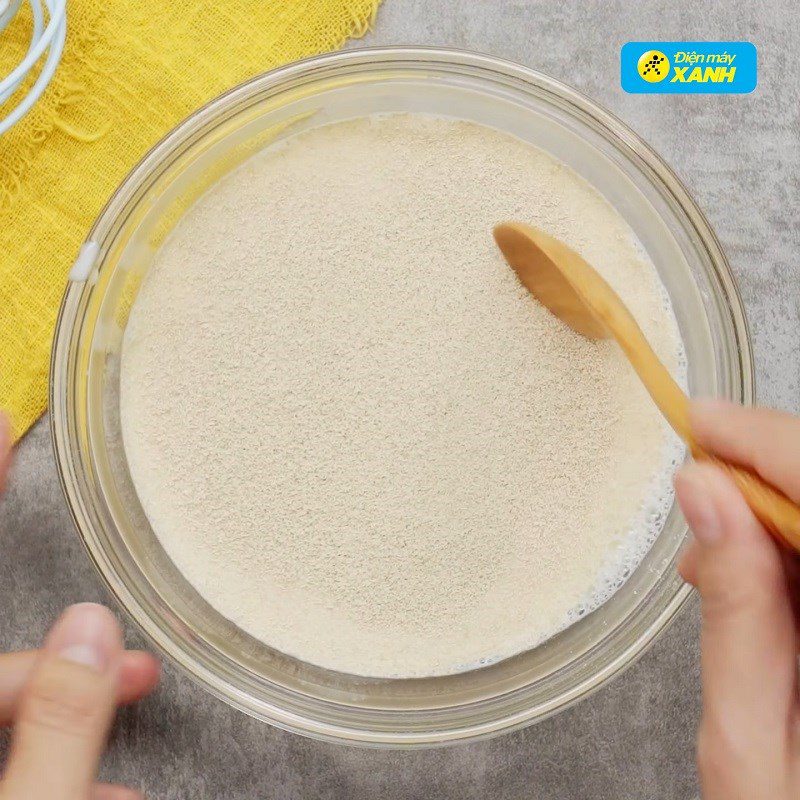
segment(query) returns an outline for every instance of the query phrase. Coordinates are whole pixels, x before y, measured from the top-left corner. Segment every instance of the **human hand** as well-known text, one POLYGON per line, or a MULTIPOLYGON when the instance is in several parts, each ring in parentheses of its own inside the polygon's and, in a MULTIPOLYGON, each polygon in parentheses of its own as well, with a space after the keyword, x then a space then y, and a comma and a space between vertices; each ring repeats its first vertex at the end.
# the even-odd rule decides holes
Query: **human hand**
MULTIPOLYGON (((798 697, 798 637, 796 601, 800 594, 798 557, 776 544, 757 521, 732 482, 717 467, 696 462, 682 469, 675 480, 678 499, 695 537, 679 563, 682 576, 699 589, 702 605, 701 664, 704 708, 698 738, 698 765, 704 800, 793 800, 800 797, 800 701, 798 697)), ((690 420, 698 444, 707 452, 752 469, 800 503, 800 419, 773 410, 744 408, 716 401, 694 402, 690 420)))
MULTIPOLYGON (((140 794, 122 787, 95 783, 98 763, 117 704, 133 702, 149 694, 158 682, 160 669, 157 661, 147 653, 124 650, 120 626, 109 610, 95 604, 80 604, 67 609, 51 630, 41 651, 0 655, 0 726, 13 725, 12 745, 5 772, 0 779, 0 800, 135 800, 140 794)), ((7 425, 0 413, 0 492, 4 483, 9 462, 10 438, 7 425)))

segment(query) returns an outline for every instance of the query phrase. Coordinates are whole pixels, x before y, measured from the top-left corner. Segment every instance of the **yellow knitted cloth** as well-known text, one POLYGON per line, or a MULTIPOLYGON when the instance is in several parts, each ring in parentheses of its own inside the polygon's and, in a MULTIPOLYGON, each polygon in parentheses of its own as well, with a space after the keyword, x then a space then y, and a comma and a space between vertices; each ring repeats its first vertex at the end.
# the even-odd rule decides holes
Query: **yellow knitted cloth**
MULTIPOLYGON (((10 414, 15 439, 22 435, 46 408, 49 352, 56 314, 71 263, 88 228, 117 184, 150 146, 190 112, 224 90, 256 74, 296 59, 340 47, 349 36, 361 36, 368 30, 380 0, 230 0, 222 3, 193 0, 68 0, 67 38, 62 61, 48 90, 25 118, 0 138, 0 408, 10 414)), ((30 17, 21 14, 0 37, 0 78, 21 61, 30 39, 30 17)))

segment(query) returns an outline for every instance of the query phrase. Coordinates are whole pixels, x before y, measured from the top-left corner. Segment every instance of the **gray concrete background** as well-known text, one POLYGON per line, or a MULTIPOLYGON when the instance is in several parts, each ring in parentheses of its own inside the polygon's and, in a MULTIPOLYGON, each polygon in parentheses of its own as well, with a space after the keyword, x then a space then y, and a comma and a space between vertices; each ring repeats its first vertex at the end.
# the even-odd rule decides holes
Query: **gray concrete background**
MULTIPOLYGON (((488 52, 527 64, 573 85, 620 116, 654 146, 682 177, 719 233, 740 283, 754 336, 761 402, 800 411, 800 117, 796 56, 800 35, 795 0, 674 0, 670 3, 620 0, 385 0, 374 33, 353 46, 414 43, 458 46, 488 52), (759 88, 750 96, 632 96, 619 89, 619 47, 626 41, 643 39, 748 39, 758 45, 760 64, 759 88)), ((252 721, 205 694, 167 664, 162 688, 144 704, 121 712, 103 769, 105 779, 129 783, 162 800, 193 798, 243 800, 312 798, 404 800, 446 799, 690 800, 697 792, 693 761, 693 737, 699 710, 697 609, 693 606, 663 635, 641 661, 590 699, 540 725, 484 743, 420 753, 364 751, 313 742, 252 721)), ((82 600, 108 600, 73 531, 55 475, 47 425, 41 421, 20 445, 8 495, 0 506, 0 651, 38 644, 50 622, 66 604, 82 600)), ((130 644, 143 646, 139 636, 128 626, 130 644)))

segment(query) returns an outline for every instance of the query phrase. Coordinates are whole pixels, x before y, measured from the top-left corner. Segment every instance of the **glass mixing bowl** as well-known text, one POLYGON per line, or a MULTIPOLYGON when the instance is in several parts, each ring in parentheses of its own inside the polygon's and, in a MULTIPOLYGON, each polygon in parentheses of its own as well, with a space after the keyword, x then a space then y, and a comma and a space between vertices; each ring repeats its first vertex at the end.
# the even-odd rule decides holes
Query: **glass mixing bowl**
POLYGON ((318 57, 273 71, 230 91, 195 113, 153 148, 123 182, 97 220, 71 274, 58 321, 52 356, 51 401, 54 446, 64 491, 84 544, 112 593, 159 649, 214 695, 249 714, 292 731, 335 741, 383 746, 418 746, 474 739, 525 725, 554 713, 591 692, 631 663, 676 614, 691 593, 676 573, 675 561, 687 529, 676 507, 671 510, 651 551, 609 602, 537 648, 492 665, 464 673, 428 679, 371 679, 328 671, 283 655, 243 633, 211 608, 182 577, 160 547, 133 489, 120 436, 118 377, 120 349, 130 307, 157 248, 186 208, 213 182, 259 148, 313 126, 360 115, 395 112, 426 112, 471 120, 501 129, 539 146, 572 167, 600 191, 629 223, 654 263, 671 298, 686 348, 690 392, 752 402, 754 391, 750 343, 742 303, 719 243, 687 192, 662 160, 622 123, 573 90, 532 70, 487 56, 442 49, 394 48, 351 51, 318 57))

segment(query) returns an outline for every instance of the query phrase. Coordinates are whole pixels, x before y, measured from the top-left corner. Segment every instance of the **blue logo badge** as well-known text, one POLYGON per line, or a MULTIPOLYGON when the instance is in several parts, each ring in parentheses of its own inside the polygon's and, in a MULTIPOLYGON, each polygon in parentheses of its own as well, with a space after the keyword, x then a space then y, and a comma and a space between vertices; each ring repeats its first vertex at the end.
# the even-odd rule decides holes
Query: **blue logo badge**
POLYGON ((621 86, 628 93, 731 93, 740 94, 752 92, 757 86, 757 54, 755 46, 749 42, 628 42, 621 48, 621 86))

